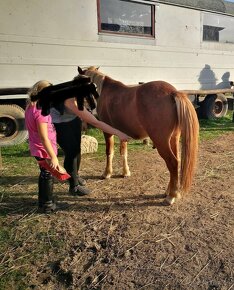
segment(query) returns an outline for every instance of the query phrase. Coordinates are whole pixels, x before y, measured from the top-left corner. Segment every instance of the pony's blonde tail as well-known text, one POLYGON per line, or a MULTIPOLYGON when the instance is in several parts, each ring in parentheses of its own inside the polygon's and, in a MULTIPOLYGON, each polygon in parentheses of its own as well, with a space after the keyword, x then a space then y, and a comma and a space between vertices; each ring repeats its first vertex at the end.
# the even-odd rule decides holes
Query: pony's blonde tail
POLYGON ((177 104, 178 125, 181 130, 182 143, 181 150, 181 162, 180 179, 180 183, 181 191, 185 193, 188 192, 191 186, 194 173, 196 165, 198 150, 199 126, 199 124, 196 112, 192 104, 187 95, 183 93, 177 92, 175 96, 176 106, 177 104))

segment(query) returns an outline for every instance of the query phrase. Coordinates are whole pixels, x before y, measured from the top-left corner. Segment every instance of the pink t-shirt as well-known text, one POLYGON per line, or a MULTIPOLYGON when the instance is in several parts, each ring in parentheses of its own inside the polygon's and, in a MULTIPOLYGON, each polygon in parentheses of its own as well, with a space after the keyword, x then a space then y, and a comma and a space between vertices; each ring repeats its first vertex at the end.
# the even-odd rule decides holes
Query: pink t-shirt
POLYGON ((55 153, 57 156, 57 153, 56 132, 50 115, 46 116, 41 115, 41 109, 37 109, 36 105, 30 105, 26 108, 25 115, 25 122, 29 135, 29 146, 32 157, 33 156, 44 158, 50 158, 42 143, 38 132, 37 125, 39 123, 47 123, 48 129, 48 138, 49 138, 55 153))

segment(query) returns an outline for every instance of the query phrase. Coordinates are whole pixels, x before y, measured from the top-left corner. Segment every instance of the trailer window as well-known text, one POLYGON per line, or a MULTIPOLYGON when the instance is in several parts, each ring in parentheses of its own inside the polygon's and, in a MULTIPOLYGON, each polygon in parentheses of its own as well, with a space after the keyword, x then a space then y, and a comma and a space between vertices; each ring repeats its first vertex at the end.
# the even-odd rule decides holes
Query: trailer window
POLYGON ((217 15, 209 13, 204 13, 203 16, 203 41, 211 41, 225 43, 234 43, 234 17, 221 15, 217 15))
POLYGON ((120 34, 127 34, 140 36, 153 37, 154 35, 154 27, 153 23, 154 15, 154 5, 147 4, 135 2, 131 2, 123 0, 98 0, 98 15, 99 13, 98 22, 99 32, 113 33, 120 34))

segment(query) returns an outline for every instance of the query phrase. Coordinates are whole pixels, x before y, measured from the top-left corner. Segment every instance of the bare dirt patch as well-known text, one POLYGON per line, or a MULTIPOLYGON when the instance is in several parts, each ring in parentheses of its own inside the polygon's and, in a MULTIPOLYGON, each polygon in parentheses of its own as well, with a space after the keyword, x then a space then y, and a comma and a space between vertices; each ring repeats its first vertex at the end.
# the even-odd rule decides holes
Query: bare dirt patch
POLYGON ((200 145, 198 169, 191 193, 176 204, 170 207, 161 206, 169 175, 163 161, 155 151, 144 150, 129 152, 129 163, 132 176, 126 179, 121 179, 121 164, 119 158, 115 159, 114 166, 115 170, 113 179, 107 180, 100 180, 105 161, 96 159, 91 155, 84 155, 82 163, 82 175, 87 178, 88 186, 93 191, 89 197, 76 198, 66 195, 67 184, 56 184, 56 191, 59 201, 68 203, 67 208, 51 216, 46 216, 25 212, 25 208, 36 209, 36 178, 22 180, 14 189, 10 185, 8 190, 12 194, 3 201, 9 210, 5 223, 15 223, 15 234, 21 244, 12 253, 16 258, 28 254, 25 267, 27 284, 32 289, 157 289, 173 290, 184 289, 229 290, 234 287, 234 213, 233 209, 234 179, 234 134, 230 133, 210 141, 203 141, 200 145), (24 199, 24 207, 12 207, 16 203, 21 204, 24 199), (22 199, 22 192, 28 193, 22 199))

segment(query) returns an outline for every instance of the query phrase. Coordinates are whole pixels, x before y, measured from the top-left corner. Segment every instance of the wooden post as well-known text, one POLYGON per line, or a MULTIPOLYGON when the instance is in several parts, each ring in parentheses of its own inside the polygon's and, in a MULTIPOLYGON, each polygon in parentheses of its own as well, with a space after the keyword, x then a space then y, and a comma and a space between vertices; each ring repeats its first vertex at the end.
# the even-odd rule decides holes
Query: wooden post
POLYGON ((1 145, 0 147, 0 170, 4 169, 3 168, 2 163, 2 158, 1 149, 1 145))

